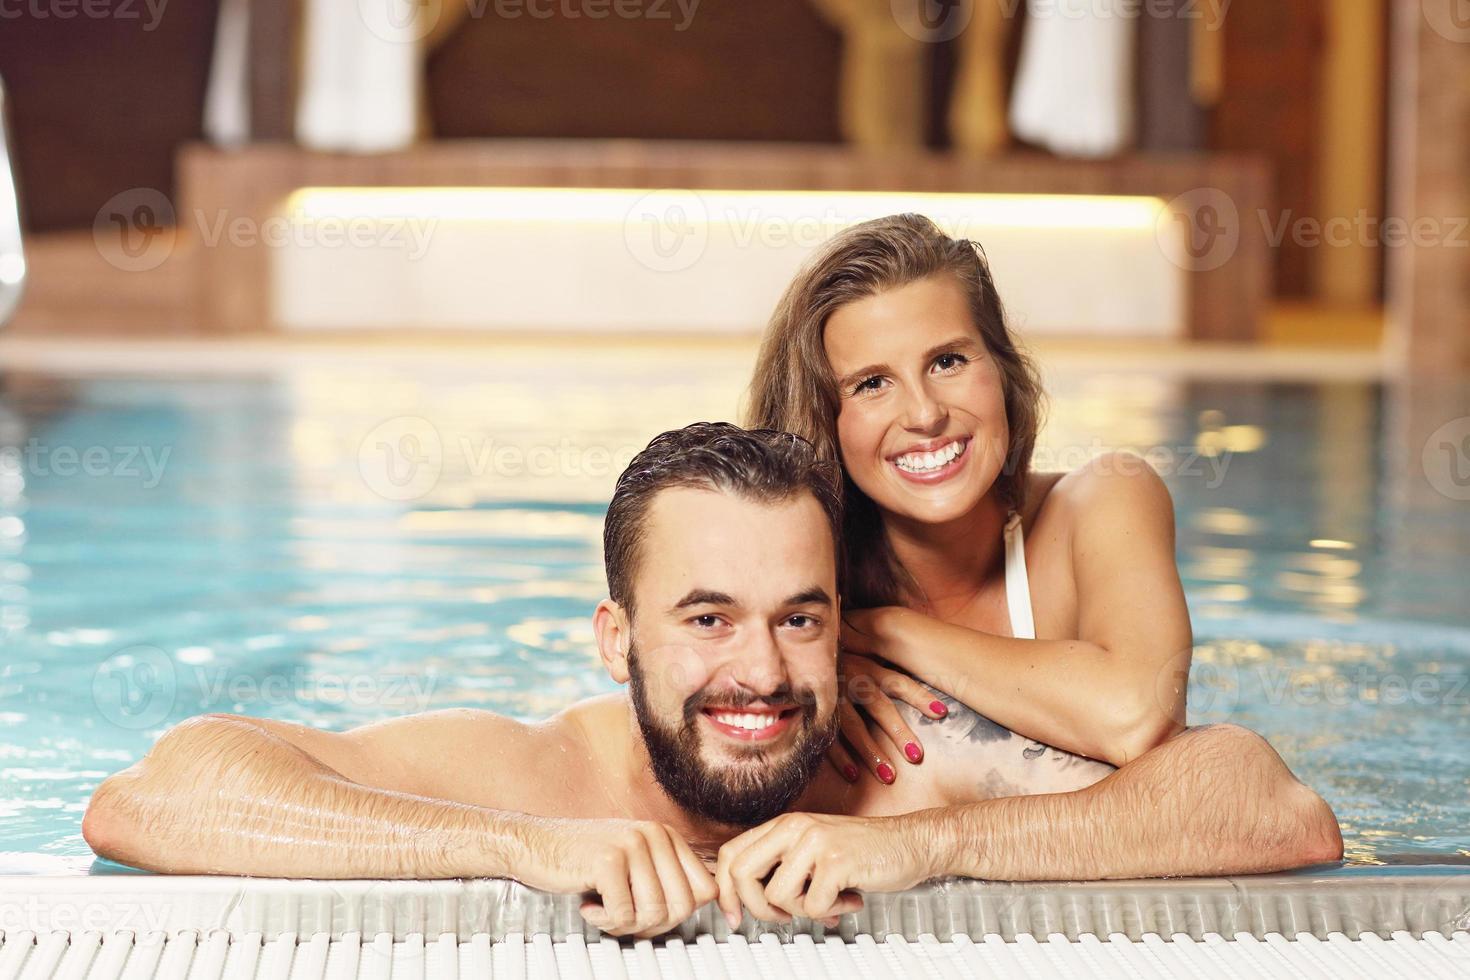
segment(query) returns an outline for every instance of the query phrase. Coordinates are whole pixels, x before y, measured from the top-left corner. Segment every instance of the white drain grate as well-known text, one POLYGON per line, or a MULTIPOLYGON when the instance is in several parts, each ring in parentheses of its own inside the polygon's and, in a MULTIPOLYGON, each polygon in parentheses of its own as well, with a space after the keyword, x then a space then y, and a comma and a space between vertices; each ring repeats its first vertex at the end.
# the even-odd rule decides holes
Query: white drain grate
POLYGON ((1356 940, 1335 932, 1323 940, 1305 932, 1293 940, 1272 932, 1260 940, 1245 932, 1230 940, 1212 932, 1199 941, 1181 933, 1168 940, 1149 933, 1136 942, 1119 933, 1105 939, 1086 933, 1071 941, 1061 933, 1042 940, 1024 933, 1007 942, 994 933, 977 942, 961 936, 945 942, 927 934, 912 942, 894 934, 881 941, 862 934, 849 943, 834 935, 819 941, 802 934, 785 943, 770 933, 753 942, 735 934, 722 942, 707 934, 689 942, 677 939, 620 943, 610 938, 588 942, 578 935, 556 943, 545 933, 527 939, 518 933, 496 942, 484 932, 462 942, 449 932, 434 940, 415 933, 396 943, 388 932, 367 940, 351 933, 333 941, 327 932, 303 938, 287 932, 267 942, 257 933, 239 936, 224 930, 143 933, 119 932, 11 932, 0 936, 0 980, 354 980, 452 980, 467 978, 727 978, 737 980, 888 978, 1175 977, 1236 978, 1250 977, 1457 980, 1470 976, 1470 934, 1427 932, 1420 938, 1398 931, 1387 940, 1368 932, 1356 940))

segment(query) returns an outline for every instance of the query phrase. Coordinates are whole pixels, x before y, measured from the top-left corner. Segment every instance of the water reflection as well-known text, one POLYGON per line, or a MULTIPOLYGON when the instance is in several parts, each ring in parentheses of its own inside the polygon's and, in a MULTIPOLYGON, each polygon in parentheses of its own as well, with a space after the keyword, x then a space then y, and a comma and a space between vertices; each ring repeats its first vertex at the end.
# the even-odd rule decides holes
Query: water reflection
MULTIPOLYGON (((255 381, 9 381, 0 402, 0 445, 146 446, 171 452, 161 481, 0 470, 0 769, 7 781, 1 849, 81 856, 80 805, 100 777, 136 758, 169 723, 205 710, 240 711, 338 728, 409 711, 461 704, 536 719, 613 686, 596 662, 589 615, 604 591, 600 549, 602 510, 623 459, 659 431, 697 419, 733 419, 751 363, 746 346, 558 352, 527 346, 431 375, 393 368, 305 369, 255 381)), ((1178 554, 1199 644, 1191 690, 1192 721, 1232 720, 1260 730, 1342 814, 1353 860, 1447 859, 1469 849, 1470 615, 1463 598, 1470 520, 1450 466, 1426 475, 1423 451, 1432 434, 1468 411, 1464 392, 1192 381, 1116 374, 1052 374, 1052 411, 1037 450, 1039 468, 1072 468, 1109 449, 1132 448, 1163 474, 1176 500, 1178 554)))

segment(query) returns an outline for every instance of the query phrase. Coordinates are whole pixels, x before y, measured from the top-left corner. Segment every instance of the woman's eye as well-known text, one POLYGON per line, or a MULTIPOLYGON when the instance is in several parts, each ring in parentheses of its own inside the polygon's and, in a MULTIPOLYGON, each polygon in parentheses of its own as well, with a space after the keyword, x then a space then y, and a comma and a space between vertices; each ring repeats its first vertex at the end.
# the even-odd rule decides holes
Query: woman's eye
POLYGON ((883 380, 881 376, 873 376, 857 383, 853 388, 853 393, 856 394, 866 391, 870 391, 877 390, 879 382, 883 380))
POLYGON ((939 366, 946 371, 954 370, 968 363, 968 358, 961 354, 955 353, 945 353, 936 358, 935 364, 939 366))

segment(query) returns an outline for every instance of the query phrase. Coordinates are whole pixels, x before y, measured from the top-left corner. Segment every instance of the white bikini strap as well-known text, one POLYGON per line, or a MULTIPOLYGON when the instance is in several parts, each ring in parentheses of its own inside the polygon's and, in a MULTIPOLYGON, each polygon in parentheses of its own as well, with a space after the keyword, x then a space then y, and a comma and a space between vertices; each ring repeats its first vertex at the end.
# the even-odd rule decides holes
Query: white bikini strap
POLYGON ((1020 514, 1012 510, 1008 515, 1005 530, 1006 572, 1006 596, 1013 635, 1018 638, 1035 639, 1035 630, 1025 558, 1023 533, 1020 514))

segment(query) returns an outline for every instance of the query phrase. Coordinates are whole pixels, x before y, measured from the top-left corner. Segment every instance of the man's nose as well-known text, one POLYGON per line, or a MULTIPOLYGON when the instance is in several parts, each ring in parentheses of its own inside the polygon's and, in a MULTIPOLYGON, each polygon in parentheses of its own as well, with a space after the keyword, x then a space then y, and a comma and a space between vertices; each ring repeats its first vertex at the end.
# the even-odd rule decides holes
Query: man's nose
POLYGON ((770 630, 761 630, 737 654, 731 668, 734 679, 742 686, 758 696, 768 696, 786 684, 785 666, 779 645, 770 630))

